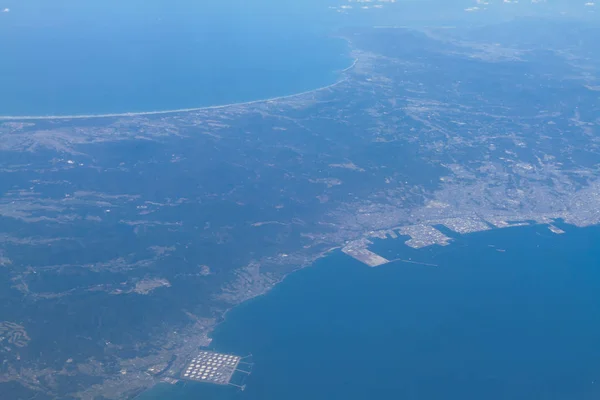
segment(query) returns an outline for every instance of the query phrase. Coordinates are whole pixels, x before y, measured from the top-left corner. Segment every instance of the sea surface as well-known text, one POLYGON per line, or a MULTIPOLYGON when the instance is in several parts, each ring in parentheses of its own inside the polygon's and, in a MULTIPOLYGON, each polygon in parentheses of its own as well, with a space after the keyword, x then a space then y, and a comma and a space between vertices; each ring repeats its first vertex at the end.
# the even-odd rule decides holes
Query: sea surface
POLYGON ((600 248, 600 227, 579 228, 561 225, 567 232, 556 236, 544 226, 512 228, 458 236, 450 246, 414 250, 402 245, 402 238, 378 241, 372 248, 386 257, 435 264, 431 266, 397 261, 377 268, 369 268, 339 252, 324 258, 311 267, 293 274, 269 293, 234 309, 214 333, 213 350, 244 355, 252 354, 253 369, 249 378, 239 373, 235 381, 247 383, 246 390, 193 383, 160 386, 142 395, 139 399, 246 399, 250 400, 361 399, 383 398, 441 400, 550 399, 589 400, 600 398, 600 248))
POLYGON ((347 43, 333 35, 337 21, 328 4, 333 2, 312 0, 286 5, 274 0, 211 2, 195 2, 176 0, 88 1, 64 0, 53 2, 42 0, 21 1, 7 0, 0 8, 7 7, 11 11, 0 13, 0 116, 49 115, 81 115, 181 109, 243 102, 293 94, 332 84, 339 79, 341 70, 351 65, 347 43))

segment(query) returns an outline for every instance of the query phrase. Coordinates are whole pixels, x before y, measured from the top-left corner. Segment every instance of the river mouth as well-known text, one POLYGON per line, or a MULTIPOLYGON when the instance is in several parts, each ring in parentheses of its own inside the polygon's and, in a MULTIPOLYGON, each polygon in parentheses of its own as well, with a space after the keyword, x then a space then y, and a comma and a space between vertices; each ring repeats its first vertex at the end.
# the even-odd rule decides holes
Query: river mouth
MULTIPOLYGON (((169 8, 164 1, 152 1, 153 7, 143 6, 138 13, 131 9, 110 12, 110 0, 105 7, 94 9, 80 7, 53 9, 40 9, 20 7, 16 4, 3 15, 0 36, 11 39, 0 41, 0 53, 4 55, 0 68, 0 116, 75 116, 155 112, 190 109, 239 103, 290 95, 329 85, 339 80, 339 72, 351 63, 346 42, 330 37, 331 30, 316 19, 289 16, 267 15, 264 3, 254 14, 242 9, 226 12, 225 5, 208 9, 169 8)), ((325 12, 327 8, 317 7, 314 12, 325 12)))

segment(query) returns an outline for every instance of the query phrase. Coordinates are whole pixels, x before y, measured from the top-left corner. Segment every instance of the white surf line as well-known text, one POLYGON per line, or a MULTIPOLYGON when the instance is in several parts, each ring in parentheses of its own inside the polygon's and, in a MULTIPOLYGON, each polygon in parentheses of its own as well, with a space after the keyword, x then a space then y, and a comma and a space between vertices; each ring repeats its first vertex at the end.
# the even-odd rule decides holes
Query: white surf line
MULTIPOLYGON (((99 114, 77 115, 59 115, 55 116, 51 115, 43 116, 0 116, 0 121, 15 121, 38 120, 56 120, 79 119, 105 118, 118 117, 129 117, 155 115, 170 114, 199 111, 208 110, 220 109, 229 107, 244 106, 261 103, 265 103, 288 99, 322 91, 332 88, 346 81, 349 77, 345 77, 332 84, 322 87, 298 93, 265 99, 254 100, 245 102, 234 103, 219 105, 169 110, 133 112, 99 114)), ((359 59, 355 59, 353 64, 349 67, 339 72, 344 73, 353 68, 359 59)))
POLYGON ((358 58, 356 58, 352 64, 348 67, 340 71, 340 73, 344 73, 354 68, 358 61, 358 58))

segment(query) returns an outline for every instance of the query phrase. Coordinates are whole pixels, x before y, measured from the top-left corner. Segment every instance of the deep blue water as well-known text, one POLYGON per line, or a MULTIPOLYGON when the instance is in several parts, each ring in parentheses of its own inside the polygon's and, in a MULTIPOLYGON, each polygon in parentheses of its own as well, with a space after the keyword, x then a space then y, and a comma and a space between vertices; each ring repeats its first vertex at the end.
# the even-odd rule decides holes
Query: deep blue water
POLYGON ((158 387, 144 395, 141 399, 247 399, 251 400, 362 399, 382 398, 442 400, 519 399, 600 399, 600 294, 600 227, 580 229, 568 226, 566 235, 554 235, 542 226, 491 231, 459 237, 449 247, 412 250, 402 245, 400 239, 380 241, 373 248, 388 258, 398 257, 437 264, 433 267, 398 262, 372 269, 338 253, 319 261, 315 266, 293 274, 268 294, 234 309, 214 334, 213 347, 219 351, 253 355, 254 368, 244 393, 228 387, 194 384, 158 387))
POLYGON ((272 0, 212 2, 150 0, 86 2, 67 0, 52 2, 37 0, 26 2, 8 0, 9 13, 0 13, 0 115, 49 115, 92 114, 179 109, 247 101, 292 94, 331 84, 339 78, 339 71, 351 64, 346 43, 331 36, 336 22, 333 13, 327 7, 330 2, 313 0, 283 6, 280 2, 272 0))

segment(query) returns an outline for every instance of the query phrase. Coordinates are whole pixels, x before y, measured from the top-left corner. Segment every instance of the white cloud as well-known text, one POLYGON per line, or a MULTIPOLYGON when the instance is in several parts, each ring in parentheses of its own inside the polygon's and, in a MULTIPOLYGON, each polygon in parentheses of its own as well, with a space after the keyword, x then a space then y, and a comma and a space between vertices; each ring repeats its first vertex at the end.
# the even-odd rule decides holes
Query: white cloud
POLYGON ((4 13, 6 13, 10 12, 10 9, 9 8, 5 8, 1 11, 4 13))
POLYGON ((595 3, 593 2, 589 2, 585 3, 585 6, 595 6, 595 3))
POLYGON ((476 7, 471 7, 463 9, 466 10, 464 11, 471 12, 477 11, 481 8, 474 6, 476 7))

